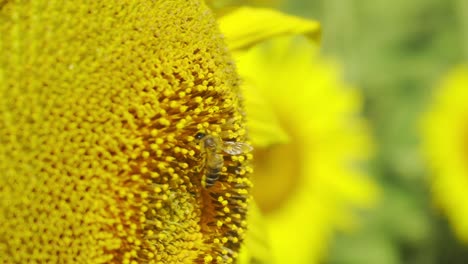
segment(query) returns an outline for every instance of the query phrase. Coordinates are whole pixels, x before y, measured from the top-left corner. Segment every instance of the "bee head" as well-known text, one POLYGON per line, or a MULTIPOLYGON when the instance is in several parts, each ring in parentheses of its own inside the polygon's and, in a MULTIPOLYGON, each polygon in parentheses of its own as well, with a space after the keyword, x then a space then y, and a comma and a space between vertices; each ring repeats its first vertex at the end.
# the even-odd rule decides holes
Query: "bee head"
POLYGON ((195 139, 199 140, 203 139, 206 135, 205 133, 199 132, 195 135, 195 139))

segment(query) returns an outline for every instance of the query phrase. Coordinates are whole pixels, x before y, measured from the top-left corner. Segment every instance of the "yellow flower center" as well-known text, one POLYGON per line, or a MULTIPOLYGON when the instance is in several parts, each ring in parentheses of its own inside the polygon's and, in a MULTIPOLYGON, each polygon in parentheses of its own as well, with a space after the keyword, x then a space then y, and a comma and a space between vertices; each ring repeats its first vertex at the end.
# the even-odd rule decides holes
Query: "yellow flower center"
POLYGON ((245 216, 250 194, 249 165, 251 154, 228 155, 220 150, 215 154, 222 157, 218 180, 209 188, 203 185, 203 178, 208 173, 206 153, 194 137, 200 131, 225 141, 242 142, 246 139, 238 85, 238 77, 213 17, 206 6, 199 0, 144 1, 38 1, 7 1, 0 6, 0 263, 195 263, 206 262, 229 263, 235 260, 246 229, 245 216))

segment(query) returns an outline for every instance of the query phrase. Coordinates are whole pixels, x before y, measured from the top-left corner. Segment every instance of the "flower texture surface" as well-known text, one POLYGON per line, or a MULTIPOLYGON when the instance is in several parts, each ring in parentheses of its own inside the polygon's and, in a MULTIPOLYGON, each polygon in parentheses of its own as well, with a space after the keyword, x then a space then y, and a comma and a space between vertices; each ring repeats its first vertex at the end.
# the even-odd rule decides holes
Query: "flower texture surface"
MULTIPOLYGON (((341 81, 337 66, 320 58, 316 46, 304 38, 287 36, 273 39, 258 45, 237 57, 239 72, 245 81, 244 90, 246 109, 249 118, 247 122, 252 142, 255 147, 254 171, 252 178, 254 183, 253 196, 265 218, 265 223, 272 260, 264 263, 318 263, 323 259, 329 241, 336 230, 348 230, 354 226, 356 218, 353 212, 354 208, 367 208, 375 203, 377 189, 361 167, 363 162, 369 159, 372 149, 369 131, 366 122, 358 116, 362 103, 358 92, 341 81), (272 129, 272 124, 276 124, 280 128, 272 129)), ((256 258, 255 252, 251 252, 252 260, 256 258)))
POLYGON ((447 215, 456 233, 463 241, 468 242, 468 206, 463 202, 467 200, 468 180, 468 92, 467 88, 468 84, 468 66, 460 66, 447 75, 441 83, 432 103, 422 119, 422 149, 427 161, 428 168, 431 175, 430 180, 432 187, 432 191, 435 202, 447 215))
POLYGON ((245 216, 251 183, 248 178, 250 153, 227 154, 222 152, 222 142, 244 142, 246 137, 236 72, 211 13, 201 1, 166 0, 142 1, 0 1, 0 263, 201 263, 206 262, 229 263, 235 260, 246 227, 245 216), (207 172, 214 173, 208 162, 217 157, 216 180, 210 187, 205 184, 207 172), (200 138, 194 137, 202 133, 215 139, 215 149, 208 149, 200 138))

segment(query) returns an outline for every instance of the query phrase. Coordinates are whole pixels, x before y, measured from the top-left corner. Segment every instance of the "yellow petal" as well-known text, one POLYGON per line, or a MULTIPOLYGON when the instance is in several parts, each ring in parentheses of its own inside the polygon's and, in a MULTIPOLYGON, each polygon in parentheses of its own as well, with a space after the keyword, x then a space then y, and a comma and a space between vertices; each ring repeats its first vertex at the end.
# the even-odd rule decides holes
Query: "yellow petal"
POLYGON ((468 92, 466 88, 468 84, 468 66, 457 66, 448 74, 443 79, 435 91, 433 100, 421 120, 422 149, 430 174, 428 179, 431 184, 432 195, 437 205, 446 215, 457 236, 464 242, 468 242, 468 206, 462 202, 467 199, 468 181, 467 153, 468 133, 467 119, 468 113, 468 92))
POLYGON ((260 42, 271 38, 275 36, 289 34, 301 34, 305 35, 312 41, 317 42, 320 40, 321 30, 320 25, 317 21, 309 20, 285 14, 274 10, 262 8, 241 7, 221 17, 218 21, 222 32, 225 36, 229 47, 232 51, 237 51, 248 48, 260 42))
POLYGON ((283 144, 288 142, 289 138, 287 134, 281 126, 272 108, 269 104, 264 96, 259 91, 254 81, 250 79, 245 79, 242 87, 246 112, 248 112, 249 116, 247 120, 247 126, 249 130, 249 134, 252 144, 259 147, 265 147, 277 144, 283 144))
POLYGON ((238 260, 238 264, 249 264, 253 263, 264 264, 272 264, 274 263, 271 252, 271 249, 269 245, 269 239, 266 228, 265 224, 265 220, 257 205, 253 201, 249 207, 248 224, 249 228, 246 234, 245 240, 243 245, 240 251, 238 260))

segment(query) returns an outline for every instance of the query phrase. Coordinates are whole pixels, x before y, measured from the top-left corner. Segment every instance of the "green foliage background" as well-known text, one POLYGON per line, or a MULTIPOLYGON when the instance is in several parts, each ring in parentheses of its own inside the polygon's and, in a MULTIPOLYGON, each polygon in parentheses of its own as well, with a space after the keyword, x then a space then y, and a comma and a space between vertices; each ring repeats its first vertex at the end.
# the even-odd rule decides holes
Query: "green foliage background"
POLYGON ((468 247, 457 241, 443 216, 433 205, 423 160, 419 151, 418 123, 420 115, 424 112, 441 77, 455 65, 465 62, 468 57, 468 1, 462 0, 307 0, 282 1, 282 8, 289 13, 319 20, 323 27, 323 53, 340 61, 347 80, 362 89, 366 102, 365 114, 370 121, 379 148, 371 171, 384 189, 383 198, 378 209, 366 214, 361 232, 351 235, 339 234, 330 250, 326 263, 333 264, 377 263, 382 264, 411 263, 418 264, 447 263, 468 263, 468 247))

